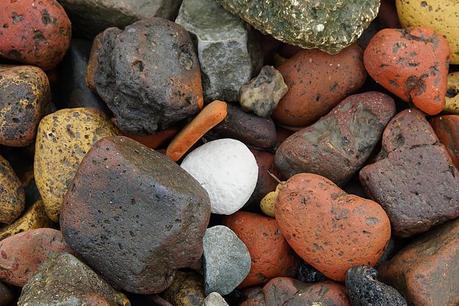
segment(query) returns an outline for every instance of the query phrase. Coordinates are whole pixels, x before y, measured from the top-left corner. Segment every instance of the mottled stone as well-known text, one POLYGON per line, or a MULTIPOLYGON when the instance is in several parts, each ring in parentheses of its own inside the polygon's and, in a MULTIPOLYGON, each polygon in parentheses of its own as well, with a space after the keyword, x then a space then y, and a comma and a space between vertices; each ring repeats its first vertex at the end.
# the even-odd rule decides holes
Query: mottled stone
POLYGON ((316 282, 325 281, 326 277, 312 266, 308 264, 303 262, 299 266, 297 278, 299 280, 306 283, 312 283, 316 282))
POLYGON ((25 195, 23 187, 20 181, 15 172, 7 160, 0 156, 0 187, 1 185, 0 194, 0 223, 10 224, 19 218, 25 207, 25 195))
POLYGON ((447 115, 435 117, 431 120, 431 124, 436 134, 440 141, 447 149, 450 155, 455 166, 459 169, 459 115, 447 115))
POLYGON ((220 99, 228 102, 237 101, 241 86, 248 82, 261 65, 262 56, 258 40, 255 33, 241 20, 227 12, 214 0, 184 0, 180 9, 176 22, 181 25, 194 36, 203 75, 203 82, 205 101, 220 99))
POLYGON ((61 229, 68 244, 92 267, 111 283, 129 292, 144 294, 153 294, 163 291, 171 284, 176 269, 188 267, 194 264, 202 255, 202 241, 210 216, 210 202, 207 194, 198 182, 167 157, 128 138, 120 137, 107 137, 97 142, 82 161, 64 201, 60 221, 61 229))
POLYGON ((196 306, 200 305, 204 302, 205 298, 204 290, 203 285, 204 282, 202 276, 192 271, 177 271, 175 275, 174 279, 171 285, 161 294, 164 298, 166 300, 174 306, 196 306))
POLYGON ((202 306, 229 306, 228 304, 223 297, 219 294, 215 292, 213 292, 209 294, 201 305, 202 306))

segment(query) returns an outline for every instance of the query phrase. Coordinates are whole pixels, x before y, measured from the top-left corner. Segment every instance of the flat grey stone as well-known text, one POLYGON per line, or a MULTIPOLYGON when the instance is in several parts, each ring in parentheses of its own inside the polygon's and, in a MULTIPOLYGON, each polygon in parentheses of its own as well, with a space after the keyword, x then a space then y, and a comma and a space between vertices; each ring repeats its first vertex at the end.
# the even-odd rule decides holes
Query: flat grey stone
POLYGON ((227 302, 225 300, 220 294, 216 292, 213 292, 209 294, 204 301, 201 306, 229 306, 227 302))

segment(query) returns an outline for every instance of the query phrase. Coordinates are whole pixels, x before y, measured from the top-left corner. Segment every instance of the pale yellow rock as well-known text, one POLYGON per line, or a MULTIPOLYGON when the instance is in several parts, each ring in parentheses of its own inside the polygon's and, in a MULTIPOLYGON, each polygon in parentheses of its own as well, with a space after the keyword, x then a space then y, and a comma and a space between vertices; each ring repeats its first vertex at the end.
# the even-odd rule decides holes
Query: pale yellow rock
POLYGON ((401 24, 405 27, 412 27, 419 26, 428 27, 445 36, 448 40, 451 50, 451 59, 453 64, 459 64, 459 1, 455 0, 397 0, 396 2, 397 10, 401 24))
POLYGON ((0 156, 0 187, 1 185, 0 194, 0 223, 10 224, 19 218, 24 209, 25 205, 25 197, 24 190, 21 183, 19 179, 7 160, 0 156))
POLYGON ((36 183, 44 204, 46 213, 52 221, 57 222, 61 205, 65 194, 74 177, 80 163, 85 155, 91 148, 94 143, 107 136, 112 136, 118 134, 116 129, 113 125, 103 114, 96 110, 87 108, 73 108, 60 110, 45 117, 41 121, 38 128, 35 150, 34 172, 36 183))
POLYGON ((459 72, 453 72, 455 73, 450 73, 448 76, 448 89, 446 97, 446 103, 445 107, 444 112, 448 113, 453 114, 459 115, 459 72))
POLYGON ((276 190, 267 194, 261 201, 260 203, 260 207, 263 213, 271 217, 275 217, 275 206, 277 199, 279 191, 279 189, 280 183, 276 188, 276 190))

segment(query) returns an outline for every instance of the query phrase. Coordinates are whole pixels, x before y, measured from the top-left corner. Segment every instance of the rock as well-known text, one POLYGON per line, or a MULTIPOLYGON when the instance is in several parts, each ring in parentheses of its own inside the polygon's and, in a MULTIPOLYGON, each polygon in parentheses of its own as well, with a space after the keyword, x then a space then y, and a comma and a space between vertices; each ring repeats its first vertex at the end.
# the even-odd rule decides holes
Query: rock
POLYGON ((343 281, 347 270, 353 266, 366 264, 373 266, 377 263, 389 241, 391 232, 389 219, 383 209, 378 203, 346 193, 328 179, 314 174, 302 173, 294 176, 280 189, 275 209, 275 217, 282 234, 290 245, 301 258, 332 280, 343 281))
POLYGON ((281 233, 275 219, 266 217, 253 213, 240 211, 226 218, 224 223, 238 236, 247 247, 250 254, 251 262, 250 272, 245 279, 239 286, 241 288, 263 284, 273 278, 283 276, 294 276, 296 272, 297 262, 293 252, 284 238, 281 233))
POLYGON ((431 124, 436 134, 440 141, 447 149, 452 159, 455 166, 459 169, 459 115, 446 115, 433 118, 431 124))
POLYGON ((272 36, 281 41, 308 49, 318 48, 331 54, 335 54, 356 41, 363 31, 377 15, 380 2, 376 0, 357 1, 351 0, 343 2, 329 1, 310 2, 305 0, 273 1, 257 0, 253 1, 237 0, 216 0, 229 11, 237 15, 259 30, 272 36))
POLYGON ((23 288, 18 303, 19 306, 35 305, 47 305, 51 306, 66 305, 111 305, 128 306, 131 304, 124 294, 117 292, 112 288, 108 284, 86 265, 70 254, 65 253, 61 254, 53 254, 39 267, 38 271, 23 288))
POLYGON ((179 132, 180 131, 176 128, 170 128, 165 130, 153 133, 154 134, 146 135, 133 135, 127 134, 123 135, 137 141, 146 146, 153 149, 156 149, 160 147, 176 136, 179 132))
POLYGON ((450 2, 438 0, 430 0, 426 1, 416 0, 413 1, 401 0, 396 1, 398 15, 402 26, 406 28, 415 27, 427 27, 444 36, 448 39, 448 42, 451 49, 451 64, 459 64, 459 34, 456 29, 457 25, 457 13, 459 10, 459 3, 455 2, 450 2))
POLYGON ((249 251, 243 241, 242 242, 234 232, 225 226, 218 225, 207 229, 203 241, 204 250, 203 265, 205 284, 205 290, 206 294, 216 292, 222 295, 226 295, 233 291, 236 287, 240 285, 247 276, 251 268, 251 259, 249 251))
POLYGON ((302 262, 299 266, 297 278, 299 281, 307 283, 312 283, 324 281, 327 279, 325 276, 310 265, 306 263, 302 262))
POLYGON ((273 217, 275 216, 275 206, 276 204, 279 191, 279 186, 278 184, 275 191, 270 192, 264 197, 263 198, 260 203, 260 208, 264 214, 268 216, 273 217))
POLYGON ((0 277, 1 281, 17 286, 22 287, 36 272, 41 263, 45 261, 51 253, 72 253, 72 251, 65 242, 60 231, 48 228, 40 228, 31 230, 8 237, 0 242, 0 277))
POLYGON ((378 20, 382 25, 383 27, 390 28, 401 28, 401 27, 395 4, 395 0, 381 0, 381 4, 378 15, 378 20))
POLYGON ((46 212, 49 217, 52 221, 57 222, 59 217, 60 208, 65 194, 73 178, 82 159, 96 141, 107 136, 115 135, 117 132, 113 125, 102 114, 95 110, 87 108, 75 108, 73 109, 63 109, 44 117, 39 124, 35 148, 34 172, 36 183, 42 197, 46 212))
POLYGON ((198 59, 195 53, 189 34, 180 26, 170 21, 159 18, 153 18, 149 20, 139 21, 126 27, 124 32, 117 28, 109 28, 97 36, 92 48, 87 77, 90 87, 94 88, 113 113, 115 123, 124 133, 139 134, 147 134, 168 128, 180 121, 196 114, 203 105, 201 81, 198 59))
POLYGON ((2 283, 0 283, 0 306, 4 306, 13 305, 12 303, 14 302, 15 298, 12 291, 5 285, 2 283))
POLYGON ((203 187, 209 195, 212 209, 212 213, 219 214, 229 215, 234 213, 244 206, 252 194, 257 184, 258 172, 258 167, 254 156, 246 146, 242 142, 232 139, 221 139, 209 142, 197 148, 186 156, 181 165, 182 168, 193 176, 203 187))
POLYGON ((356 45, 352 45, 338 54, 333 56, 317 50, 302 50, 278 67, 289 89, 274 111, 273 115, 273 119, 278 123, 289 126, 306 126, 313 123, 322 116, 326 114, 343 99, 360 88, 364 84, 366 77, 366 72, 363 63, 363 51, 356 45))
POLYGON ((0 66, 0 145, 19 147, 27 146, 33 143, 38 125, 50 100, 50 87, 47 76, 41 69, 31 66, 0 66))
POLYGON ((265 298, 261 287, 252 287, 244 290, 244 295, 246 299, 239 305, 242 306, 265 306, 265 298))
POLYGON ((154 17, 160 17, 168 19, 173 18, 177 12, 181 1, 179 0, 87 0, 58 0, 69 14, 71 20, 74 27, 74 33, 79 36, 83 36, 87 38, 92 38, 100 32, 110 27, 116 27, 123 28, 140 19, 148 19, 154 17))
POLYGON ((49 70, 55 67, 62 59, 70 44, 71 34, 71 23, 61 5, 55 0, 23 0, 19 1, 2 1, 0 5, 0 19, 3 25, 0 29, 0 35, 2 39, 0 42, 0 56, 12 60, 31 65, 37 66, 45 70, 49 70))
POLYGON ((184 0, 180 9, 176 22, 181 25, 192 34, 195 40, 203 77, 204 96, 206 101, 221 100, 230 102, 238 100, 239 91, 242 86, 249 81, 261 66, 262 60, 260 45, 255 33, 241 20, 227 12, 214 0, 184 0))
POLYGON ((384 306, 388 305, 395 306, 407 306, 407 303, 401 294, 395 289, 377 280, 377 271, 371 267, 367 266, 359 266, 349 269, 347 272, 345 281, 347 294, 353 306, 366 306, 370 305, 379 306, 384 306))
POLYGON ((97 142, 82 161, 64 201, 60 221, 62 232, 68 244, 92 267, 111 283, 129 292, 144 294, 153 294, 163 291, 171 284, 176 269, 189 267, 202 256, 202 241, 210 216, 210 202, 205 190, 189 175, 165 156, 126 137, 119 136, 105 138, 97 142))
POLYGON ((364 64, 370 76, 385 88, 405 101, 414 103, 417 108, 430 115, 439 114, 445 107, 445 97, 447 89, 447 80, 449 61, 449 47, 446 39, 427 28, 412 28, 410 29, 384 29, 380 31, 373 37, 364 53, 364 64))
POLYGON ((453 72, 448 75, 448 88, 445 96, 446 102, 444 111, 448 113, 455 114, 459 115, 459 94, 458 96, 459 90, 459 72, 453 72))
POLYGON ((213 292, 209 294, 201 305, 202 306, 229 306, 227 302, 225 300, 219 293, 213 292))
POLYGON ((284 177, 288 178, 298 173, 315 173, 326 177, 339 185, 344 185, 364 164, 378 143, 386 125, 396 112, 394 101, 390 96, 376 92, 368 92, 360 94, 352 95, 345 99, 328 114, 312 125, 297 132, 285 140, 278 149, 275 156, 275 165, 284 177))
POLYGON ((205 298, 203 284, 203 280, 201 276, 195 272, 190 271, 186 272, 182 271, 177 271, 175 275, 173 283, 162 293, 162 296, 170 303, 174 306, 193 306, 200 305, 204 302, 205 298))
POLYGON ((459 246, 459 219, 458 219, 435 229, 417 239, 395 255, 390 261, 383 264, 379 269, 381 279, 397 288, 406 298, 410 305, 434 305, 451 306, 458 305, 459 301, 459 281, 458 276, 459 258, 458 254, 459 246))
POLYGON ((390 218, 393 231, 396 236, 406 237, 429 230, 432 226, 459 217, 459 172, 454 166, 444 146, 440 144, 433 130, 420 111, 414 110, 405 110, 395 116, 387 126, 383 134, 382 149, 379 160, 372 164, 365 166, 360 172, 360 180, 367 193, 384 208, 390 218))
POLYGON ((278 70, 271 66, 264 66, 257 77, 253 79, 247 84, 243 85, 240 90, 240 95, 239 100, 242 107, 245 111, 251 111, 257 115, 263 117, 269 117, 272 113, 273 109, 277 106, 279 102, 288 91, 287 85, 285 83, 282 75, 278 70))
POLYGON ((0 187, 1 185, 0 194, 0 223, 10 224, 19 218, 23 211, 25 206, 25 196, 23 187, 20 181, 15 172, 7 160, 0 156, 0 187))

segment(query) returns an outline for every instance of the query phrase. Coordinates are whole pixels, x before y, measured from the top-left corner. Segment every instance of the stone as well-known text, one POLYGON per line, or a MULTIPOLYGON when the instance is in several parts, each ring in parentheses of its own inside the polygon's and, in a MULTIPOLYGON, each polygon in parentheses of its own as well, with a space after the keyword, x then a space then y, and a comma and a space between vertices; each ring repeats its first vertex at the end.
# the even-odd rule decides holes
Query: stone
POLYGON ((116 291, 111 287, 91 269, 72 255, 67 253, 53 254, 39 267, 38 271, 23 288, 18 302, 18 306, 36 305, 47 305, 52 306, 67 305, 71 306, 84 305, 110 305, 129 306, 130 302, 125 295, 116 291))
POLYGON ((200 305, 204 302, 205 298, 204 290, 203 285, 204 282, 202 276, 192 271, 177 271, 175 275, 173 283, 161 294, 171 305, 176 306, 193 306, 200 305))
POLYGON ((194 38, 201 67, 203 78, 204 97, 206 101, 221 100, 229 102, 238 101, 239 91, 242 86, 249 81, 261 66, 262 57, 259 42, 255 34, 243 21, 227 12, 214 0, 184 0, 180 9, 176 22, 190 32, 194 38))
POLYGON ((401 27, 395 3, 395 0, 381 0, 381 5, 379 11, 377 20, 381 23, 383 27, 390 28, 401 28, 401 27))
POLYGON ((454 165, 459 169, 459 115, 446 115, 436 117, 431 120, 431 124, 436 134, 440 141, 447 149, 449 154, 452 159, 454 165))
POLYGON ((384 306, 388 305, 395 306, 406 306, 408 305, 404 297, 395 289, 377 280, 378 273, 374 268, 367 266, 358 266, 350 268, 347 272, 345 281, 347 294, 352 305, 355 306, 365 306, 369 305, 380 306, 384 306))
POLYGON ((416 239, 398 253, 389 261, 381 265, 378 270, 379 270, 381 280, 393 286, 401 292, 406 298, 409 305, 453 306, 459 304, 459 279, 457 276, 459 272, 459 219, 441 226, 416 239))
POLYGON ((321 273, 309 264, 302 262, 299 266, 297 278, 299 281, 307 283, 312 283, 319 282, 327 280, 327 278, 321 273))
POLYGON ((216 292, 222 295, 226 295, 232 292, 236 287, 240 285, 247 276, 251 268, 251 257, 249 251, 243 241, 239 239, 237 235, 232 230, 225 226, 219 225, 207 229, 203 241, 204 250, 203 259, 203 266, 205 285, 205 290, 206 294, 216 292))
POLYGON ((21 183, 14 170, 6 159, 0 156, 0 187, 1 185, 0 194, 0 223, 8 224, 12 223, 19 218, 23 211, 25 207, 25 196, 24 189, 21 183))
POLYGON ((46 212, 49 217, 52 221, 57 222, 59 217, 60 208, 65 194, 75 174, 82 159, 96 141, 104 137, 117 134, 117 130, 103 114, 95 110, 87 108, 76 108, 72 109, 63 109, 48 115, 43 118, 39 124, 35 146, 34 169, 34 173, 36 184, 43 200, 46 212))
POLYGON ((181 167, 195 178, 203 187, 209 195, 213 214, 231 215, 243 207, 251 196, 256 186, 258 177, 258 167, 254 156, 248 148, 239 140, 229 139, 221 139, 209 142, 197 148, 187 155, 181 164, 181 167))
POLYGON ((239 101, 242 107, 246 111, 251 111, 257 115, 263 117, 269 117, 272 113, 273 110, 288 91, 288 88, 284 81, 282 74, 278 70, 271 66, 264 66, 257 77, 241 87, 240 92, 239 101))
POLYGON ((191 117, 197 113, 203 106, 200 66, 189 34, 179 25, 161 18, 154 18, 136 22, 126 27, 123 31, 117 28, 109 28, 96 37, 92 48, 87 73, 87 81, 89 86, 94 89, 114 114, 114 123, 125 133, 145 135, 171 127, 178 122, 191 117))
POLYGON ((12 291, 12 290, 5 285, 6 284, 0 283, 0 306, 4 306, 13 305, 12 303, 14 302, 15 298, 15 297, 12 291))
POLYGON ((0 28, 0 35, 2 38, 0 42, 0 57, 39 67, 45 70, 49 70, 57 66, 64 56, 70 44, 71 34, 71 24, 66 13, 60 4, 55 0, 22 0, 20 1, 2 1, 0 5, 0 18, 2 25, 0 28))
POLYGON ((65 242, 60 231, 49 228, 38 228, 14 235, 0 241, 0 281, 20 287, 24 286, 27 282, 36 272, 41 263, 45 261, 51 253, 72 253, 72 251, 65 242))
POLYGON ((162 147, 165 144, 177 135, 179 132, 178 128, 173 127, 162 131, 156 132, 152 134, 148 135, 140 135, 124 134, 124 136, 128 137, 150 148, 155 149, 162 147))
POLYGON ((58 0, 68 13, 74 27, 74 31, 75 35, 92 38, 99 33, 110 27, 116 27, 123 28, 141 19, 149 19, 153 17, 160 17, 168 19, 173 18, 176 14, 180 5, 181 0, 86 0, 58 0))
POLYGON ((275 206, 276 204, 279 191, 279 186, 278 184, 275 191, 270 192, 264 196, 260 202, 260 208, 264 214, 268 216, 273 217, 275 216, 275 206))
POLYGON ((305 262, 311 265, 330 279, 338 281, 344 281, 346 272, 349 268, 359 265, 367 265, 374 266, 382 255, 391 237, 391 231, 389 219, 381 206, 376 202, 346 193, 331 181, 318 175, 305 173, 292 176, 280 189, 275 209, 275 217, 282 234, 293 249, 305 262))
POLYGON ((240 305, 241 306, 264 306, 266 305, 265 300, 265 298, 261 287, 253 287, 246 289, 243 291, 245 299, 240 305))
POLYGON ((22 147, 32 144, 35 138, 37 127, 41 119, 50 100, 50 87, 48 79, 45 73, 39 68, 31 66, 0 66, 0 144, 5 146, 22 147))
POLYGON ((276 151, 275 160, 276 167, 285 179, 299 173, 314 173, 326 177, 341 186, 348 182, 355 173, 359 171, 371 154, 379 141, 386 125, 395 114, 396 110, 394 101, 390 96, 377 92, 368 92, 350 96, 337 105, 333 110, 314 124, 295 133, 284 141, 276 151))
POLYGON ((438 140, 433 130, 421 112, 416 110, 404 110, 395 116, 387 126, 383 134, 382 149, 377 161, 364 167, 359 174, 362 185, 368 194, 384 208, 390 219, 394 235, 402 237, 408 237, 428 230, 433 226, 459 216, 459 172, 454 166, 445 147, 438 140))
POLYGON ((459 72, 453 72, 448 75, 448 88, 447 90, 445 99, 446 99, 444 112, 448 113, 453 114, 459 115, 459 72))
POLYGON ((294 277, 297 269, 297 261, 293 252, 281 233, 275 219, 270 218, 253 213, 241 211, 225 218, 224 224, 230 228, 242 241, 247 247, 250 254, 251 262, 250 272, 244 280, 239 286, 241 288, 263 284, 275 277, 288 276, 294 277))
POLYGON ((367 75, 363 63, 363 51, 358 45, 354 44, 335 55, 330 55, 318 50, 302 50, 279 66, 278 69, 281 73, 289 90, 275 109, 273 114, 273 118, 277 123, 288 126, 303 127, 311 124, 327 113, 342 100, 360 88, 364 83, 367 75))
POLYGON ((372 38, 364 53, 364 65, 369 74, 375 81, 406 102, 412 102, 417 108, 430 115, 435 115, 443 111, 445 104, 445 97, 447 90, 447 79, 449 63, 449 51, 448 41, 442 36, 427 28, 394 29, 388 28, 380 31, 372 38))
POLYGON ((152 294, 162 292, 172 283, 175 270, 188 267, 195 263, 202 255, 202 241, 210 216, 210 201, 205 191, 196 180, 165 156, 123 136, 115 136, 102 139, 96 143, 83 159, 64 199, 60 221, 61 229, 68 244, 92 267, 113 285, 129 292, 143 294, 152 294))
POLYGON ((209 294, 201 305, 202 306, 229 306, 227 302, 225 300, 219 293, 213 292, 209 294))

